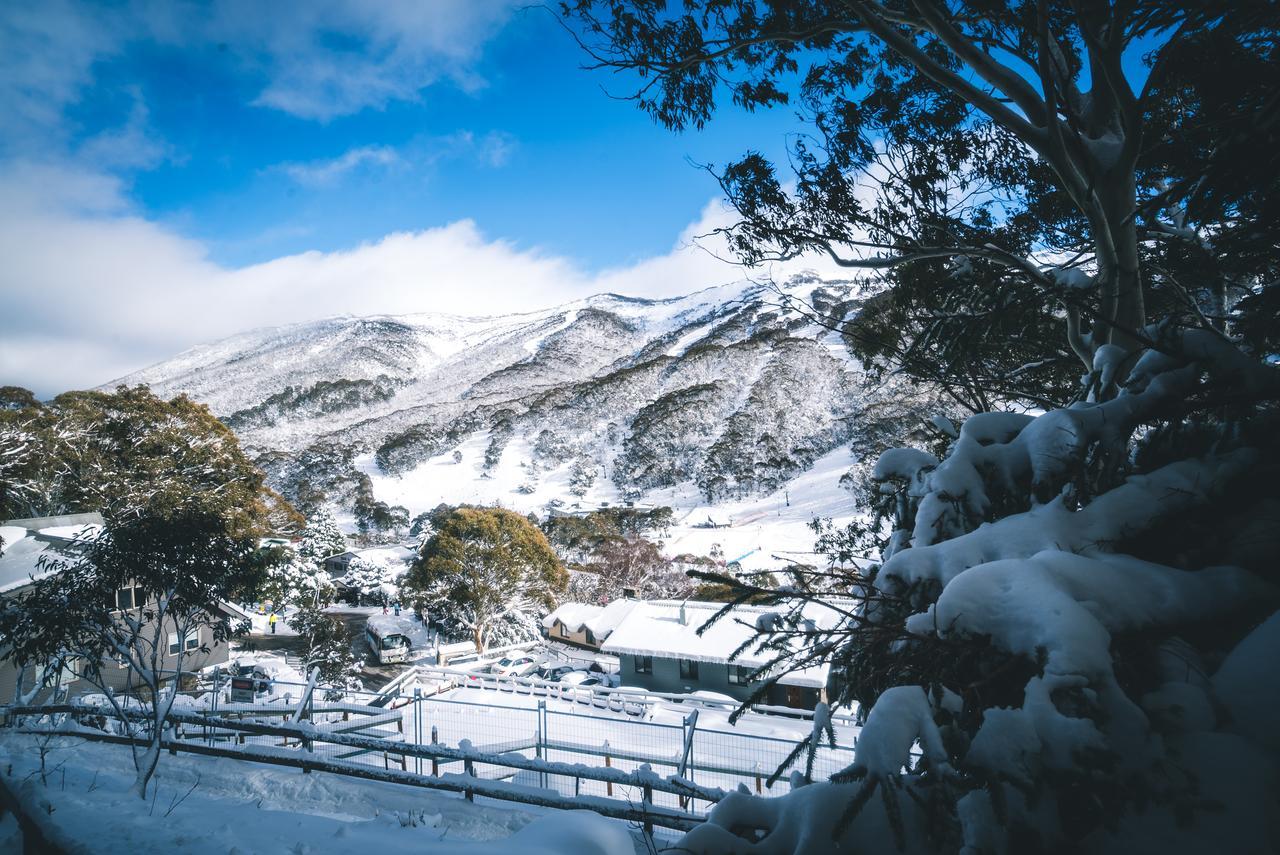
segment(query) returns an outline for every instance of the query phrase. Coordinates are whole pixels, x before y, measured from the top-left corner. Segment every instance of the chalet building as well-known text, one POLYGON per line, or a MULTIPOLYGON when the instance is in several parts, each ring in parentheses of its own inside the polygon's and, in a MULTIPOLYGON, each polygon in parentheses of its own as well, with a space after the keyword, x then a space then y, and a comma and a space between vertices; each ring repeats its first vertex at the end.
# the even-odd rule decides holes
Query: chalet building
POLYGON ((576 603, 564 603, 542 621, 543 628, 548 639, 562 642, 594 650, 600 650, 602 644, 619 624, 640 602, 633 599, 621 599, 604 606, 576 603))
MULTIPOLYGON (((600 651, 619 656, 621 684, 667 693, 716 692, 744 702, 757 689, 764 678, 751 679, 754 671, 769 661, 749 648, 733 659, 734 652, 756 635, 755 628, 762 616, 777 610, 740 604, 700 635, 697 631, 724 605, 720 603, 664 601, 637 601, 601 645, 600 651)), ((829 665, 825 664, 782 675, 762 702, 771 705, 813 709, 819 701, 826 701, 831 677, 829 665)), ((818 605, 807 606, 818 626, 833 625, 838 619, 837 613, 818 605)))
MULTIPOLYGON (((11 520, 0 523, 0 597, 19 597, 34 581, 57 571, 46 566, 45 562, 74 556, 78 538, 90 536, 103 525, 103 517, 95 513, 11 520)), ((161 669, 176 670, 179 653, 186 652, 182 661, 184 673, 189 674, 211 665, 226 663, 230 655, 227 642, 215 642, 211 628, 203 627, 184 638, 179 638, 177 632, 168 633, 168 647, 162 653, 161 669), (199 651, 203 644, 208 652, 199 651)), ((28 668, 22 688, 17 685, 19 670, 9 655, 9 651, 0 639, 0 703, 10 703, 20 690, 30 691, 39 675, 28 668)), ((71 663, 61 674, 61 685, 70 696, 98 690, 81 679, 76 663, 71 663)), ((103 676, 113 689, 126 689, 130 678, 128 668, 110 661, 103 670, 103 676)), ((116 592, 114 605, 121 610, 140 608, 136 588, 125 588, 116 592)), ((219 603, 211 606, 234 621, 247 620, 249 616, 231 604, 219 603)))

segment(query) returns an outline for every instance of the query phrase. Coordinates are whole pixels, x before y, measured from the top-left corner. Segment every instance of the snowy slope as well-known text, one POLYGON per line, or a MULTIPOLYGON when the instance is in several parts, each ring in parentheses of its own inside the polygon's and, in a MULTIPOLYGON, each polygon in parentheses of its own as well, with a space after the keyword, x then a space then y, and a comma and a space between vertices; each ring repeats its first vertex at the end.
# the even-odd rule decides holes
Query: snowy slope
MULTIPOLYGON (((631 500, 671 505, 687 523, 672 550, 704 553, 715 542, 727 553, 804 551, 813 539, 804 524, 814 516, 849 515, 848 500, 836 483, 852 462, 845 448, 856 427, 862 376, 837 336, 805 313, 781 307, 778 293, 754 283, 736 283, 656 302, 605 294, 534 313, 485 317, 422 315, 346 318, 257 330, 191 350, 116 382, 149 384, 160 395, 189 394, 231 425, 280 491, 303 507, 326 501, 357 515, 375 501, 416 514, 441 502, 496 503, 542 513, 552 501, 587 506, 631 500), (733 531, 692 529, 702 505, 721 506, 735 522, 733 531)), ((816 308, 827 323, 857 311, 862 296, 855 284, 798 278, 782 286, 788 294, 816 308)))

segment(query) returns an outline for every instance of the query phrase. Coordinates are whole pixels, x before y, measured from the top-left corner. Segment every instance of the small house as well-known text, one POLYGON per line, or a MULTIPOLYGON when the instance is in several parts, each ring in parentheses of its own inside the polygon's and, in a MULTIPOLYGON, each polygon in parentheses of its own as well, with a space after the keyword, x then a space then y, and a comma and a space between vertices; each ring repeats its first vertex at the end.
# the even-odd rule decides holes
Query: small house
MULTIPOLYGON (((619 623, 599 649, 619 657, 622 684, 667 693, 686 694, 702 690, 727 695, 741 701, 747 700, 768 676, 754 673, 770 661, 749 647, 736 658, 733 653, 756 636, 756 625, 773 610, 757 606, 739 605, 700 635, 698 631, 724 605, 720 603, 664 601, 638 601, 619 623)), ((808 709, 827 699, 831 666, 824 664, 781 675, 764 700, 766 704, 808 709)), ((805 609, 830 613, 813 617, 817 625, 834 625, 838 613, 815 604, 805 609)))
MULTIPOLYGON (((58 570, 47 562, 74 556, 79 546, 78 539, 93 536, 103 525, 102 516, 96 513, 9 520, 0 524, 0 597, 18 597, 37 580, 58 570)), ((211 627, 203 627, 183 638, 174 632, 168 634, 168 647, 161 650, 160 670, 175 670, 181 652, 184 675, 192 674, 208 666, 228 662, 229 647, 226 641, 215 641, 211 627)), ((29 669, 20 688, 17 684, 19 670, 0 640, 0 703, 10 703, 20 690, 29 692, 38 676, 29 669)), ((70 694, 96 690, 83 681, 73 663, 63 670, 60 681, 70 694)), ((125 689, 130 679, 129 671, 119 663, 107 663, 102 676, 114 689, 125 689)), ((140 609, 143 604, 137 601, 136 588, 124 588, 116 591, 114 607, 119 610, 140 609)), ((217 603, 209 606, 233 621, 248 620, 248 615, 231 604, 217 603)))

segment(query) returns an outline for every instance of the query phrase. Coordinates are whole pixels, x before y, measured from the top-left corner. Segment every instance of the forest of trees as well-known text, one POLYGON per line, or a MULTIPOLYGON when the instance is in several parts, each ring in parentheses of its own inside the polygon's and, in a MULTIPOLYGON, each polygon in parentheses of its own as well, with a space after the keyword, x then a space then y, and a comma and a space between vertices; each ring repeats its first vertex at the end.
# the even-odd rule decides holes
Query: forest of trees
POLYGON ((860 495, 874 497, 876 522, 823 533, 823 546, 845 561, 816 573, 793 567, 786 592, 713 575, 744 598, 775 602, 779 617, 757 641, 784 669, 830 659, 844 677, 834 702, 857 702, 866 720, 851 767, 772 803, 742 792, 727 797, 680 845, 687 852, 918 852, 1273 851, 1277 794, 1271 726, 1280 695, 1269 659, 1280 651, 1276 554, 1280 554, 1280 411, 1277 177, 1277 10, 1272 3, 976 3, 744 0, 567 0, 561 17, 609 88, 674 132, 706 125, 721 105, 794 110, 803 122, 782 168, 752 150, 733 163, 707 166, 738 218, 718 235, 749 266, 816 252, 881 288, 855 318, 809 312, 841 335, 873 375, 909 378, 939 389, 958 418, 881 455, 860 495), (834 632, 805 625, 795 604, 835 594, 859 596, 863 604, 834 632))

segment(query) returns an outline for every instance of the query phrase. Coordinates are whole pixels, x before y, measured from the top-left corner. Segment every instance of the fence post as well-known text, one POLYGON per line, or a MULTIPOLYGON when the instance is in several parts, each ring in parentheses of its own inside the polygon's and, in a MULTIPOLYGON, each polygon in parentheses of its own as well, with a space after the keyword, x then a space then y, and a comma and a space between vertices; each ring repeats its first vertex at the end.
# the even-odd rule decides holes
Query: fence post
MULTIPOLYGON (((220 665, 215 665, 213 672, 213 688, 211 706, 211 714, 216 716, 218 709, 218 703, 220 691, 220 665)), ((212 746, 212 732, 206 724, 203 729, 207 745, 212 746)))
POLYGON ((647 783, 643 785, 643 798, 642 805, 645 811, 645 819, 643 827, 645 837, 647 842, 652 842, 653 824, 649 816, 650 810, 653 804, 653 790, 651 784, 647 783))
MULTIPOLYGON (((545 699, 539 699, 537 707, 536 757, 543 760, 547 760, 546 737, 546 704, 545 699)), ((547 773, 543 770, 540 774, 540 783, 543 788, 548 787, 547 773)))
MULTIPOLYGON (((432 768, 432 775, 438 777, 439 773, 438 768, 438 756, 433 755, 431 760, 432 768)), ((438 744, 438 731, 436 725, 432 725, 431 732, 431 743, 433 746, 438 744)))
MULTIPOLYGON (((420 745, 422 741, 422 729, 421 708, 422 694, 421 685, 414 687, 414 739, 415 745, 420 745)), ((419 756, 415 756, 415 773, 420 775, 422 772, 422 758, 419 756)))
MULTIPOLYGON (((682 723, 684 734, 684 743, 682 756, 678 769, 678 775, 692 782, 692 765, 693 744, 698 716, 698 709, 693 709, 682 723)), ((685 796, 679 796, 679 802, 681 809, 686 809, 691 799, 685 796)))
MULTIPOLYGON (((471 758, 469 757, 464 760, 464 770, 466 775, 470 778, 474 778, 474 764, 471 758)), ((474 801, 474 791, 469 785, 465 791, 465 797, 467 801, 474 801)))
MULTIPOLYGON (((608 741, 606 740, 603 745, 605 766, 607 768, 611 768, 611 758, 609 753, 610 749, 608 741)), ((613 794, 613 784, 611 780, 606 782, 607 795, 611 797, 613 794)))

